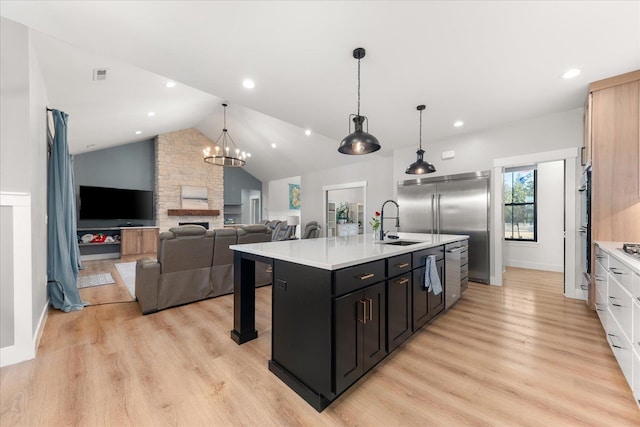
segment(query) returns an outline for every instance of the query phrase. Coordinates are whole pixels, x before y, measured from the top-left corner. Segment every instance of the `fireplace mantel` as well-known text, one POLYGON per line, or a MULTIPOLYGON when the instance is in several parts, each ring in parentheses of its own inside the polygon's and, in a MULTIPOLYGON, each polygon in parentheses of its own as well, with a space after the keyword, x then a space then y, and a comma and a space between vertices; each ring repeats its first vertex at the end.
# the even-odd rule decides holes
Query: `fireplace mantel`
POLYGON ((168 209, 168 215, 171 216, 219 216, 220 214, 220 210, 214 209, 213 210, 209 209, 168 209))

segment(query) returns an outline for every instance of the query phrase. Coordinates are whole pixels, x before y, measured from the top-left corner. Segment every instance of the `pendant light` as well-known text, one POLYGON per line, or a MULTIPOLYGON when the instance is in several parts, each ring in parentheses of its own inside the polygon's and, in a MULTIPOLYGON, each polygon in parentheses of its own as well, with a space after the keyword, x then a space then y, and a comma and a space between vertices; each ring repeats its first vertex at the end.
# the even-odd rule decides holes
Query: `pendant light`
MULTIPOLYGON (((363 125, 368 119, 364 116, 360 116, 360 61, 365 55, 365 48, 356 48, 353 52, 353 57, 358 60, 358 94, 357 115, 349 115, 349 121, 353 120, 355 127, 355 131, 346 136, 341 142, 338 151, 343 154, 354 155, 359 155, 371 153, 380 149, 381 147, 376 137, 368 133, 368 121, 367 124, 367 132, 363 131, 363 125)), ((350 122, 349 124, 349 131, 351 131, 350 122)))
POLYGON ((422 112, 425 108, 425 105, 420 105, 416 107, 420 114, 420 127, 419 140, 420 146, 418 151, 417 149, 417 160, 408 167, 405 172, 407 174, 423 174, 432 173, 436 171, 434 165, 423 160, 423 156, 425 152, 422 148, 422 144, 421 140, 422 136, 422 112))
POLYGON ((226 111, 227 103, 222 103, 223 109, 223 130, 215 142, 215 154, 211 154, 210 146, 203 150, 204 158, 204 162, 220 166, 233 167, 240 167, 246 165, 246 153, 240 151, 229 134, 226 125, 226 111))

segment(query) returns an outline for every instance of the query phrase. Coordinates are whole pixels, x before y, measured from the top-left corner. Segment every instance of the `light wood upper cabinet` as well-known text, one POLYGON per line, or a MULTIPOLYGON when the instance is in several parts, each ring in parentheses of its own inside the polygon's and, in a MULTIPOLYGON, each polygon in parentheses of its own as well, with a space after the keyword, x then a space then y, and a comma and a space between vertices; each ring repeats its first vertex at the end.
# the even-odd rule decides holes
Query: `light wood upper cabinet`
MULTIPOLYGON (((591 216, 591 241, 640 242, 640 70, 633 72, 592 83, 586 105, 585 130, 585 147, 590 146, 591 150, 592 182, 591 216)), ((595 293, 592 286, 589 293, 589 302, 593 308, 595 300, 595 293)), ((592 268, 592 285, 594 282, 594 269, 592 268)), ((591 266, 596 265, 592 256, 591 266)))
POLYGON ((584 133, 583 146, 581 152, 581 165, 585 167, 591 165, 592 153, 592 145, 591 122, 592 99, 592 95, 593 94, 589 93, 585 102, 584 115, 584 133))
POLYGON ((151 227, 153 228, 123 228, 121 232, 121 256, 154 253, 157 251, 158 234, 158 228, 151 227))

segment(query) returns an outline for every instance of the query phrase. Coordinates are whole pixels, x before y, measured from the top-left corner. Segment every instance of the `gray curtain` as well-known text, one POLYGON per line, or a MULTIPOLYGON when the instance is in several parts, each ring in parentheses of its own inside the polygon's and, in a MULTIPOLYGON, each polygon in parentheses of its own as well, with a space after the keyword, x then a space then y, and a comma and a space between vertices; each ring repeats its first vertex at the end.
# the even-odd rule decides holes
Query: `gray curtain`
POLYGON ((79 248, 77 238, 76 208, 72 161, 67 144, 67 114, 57 110, 51 110, 55 133, 50 148, 50 155, 48 169, 47 210, 48 215, 47 270, 48 281, 47 286, 48 294, 53 307, 67 312, 81 310, 88 304, 81 300, 77 287, 79 260, 79 248))

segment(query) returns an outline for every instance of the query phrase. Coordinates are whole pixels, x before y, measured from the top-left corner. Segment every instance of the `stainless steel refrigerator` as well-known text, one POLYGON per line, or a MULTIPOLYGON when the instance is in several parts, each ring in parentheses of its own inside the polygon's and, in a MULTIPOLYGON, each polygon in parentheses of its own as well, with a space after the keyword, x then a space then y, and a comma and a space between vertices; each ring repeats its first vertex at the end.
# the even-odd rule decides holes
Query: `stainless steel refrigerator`
POLYGON ((398 183, 398 198, 400 222, 400 231, 439 234, 465 234, 470 236, 468 255, 469 279, 476 282, 489 283, 490 272, 489 235, 489 171, 409 180, 398 183))

